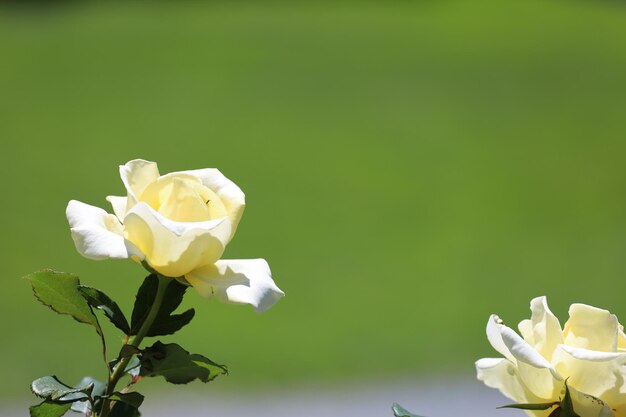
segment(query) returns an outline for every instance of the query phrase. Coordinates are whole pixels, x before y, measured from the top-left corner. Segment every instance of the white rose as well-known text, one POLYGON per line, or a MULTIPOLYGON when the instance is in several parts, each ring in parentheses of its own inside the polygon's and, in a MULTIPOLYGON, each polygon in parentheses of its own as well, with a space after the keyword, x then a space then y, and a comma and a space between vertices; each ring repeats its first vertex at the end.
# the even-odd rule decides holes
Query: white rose
MULTIPOLYGON (((570 390, 575 412, 582 417, 612 416, 621 417, 626 416, 626 359, 626 337, 616 317, 608 311, 583 304, 572 304, 569 310, 569 319, 563 328, 548 307, 545 296, 531 300, 531 319, 522 321, 518 327, 522 337, 503 324, 497 316, 491 315, 487 325, 487 335, 491 344, 504 358, 485 358, 476 362, 478 379, 490 387, 499 389, 503 394, 518 403, 546 403, 562 400, 565 380, 570 390)), ((545 411, 526 411, 530 416, 548 416, 552 409, 545 411)))
POLYGON ((251 304, 258 311, 265 311, 285 294, 273 282, 268 263, 264 259, 220 260, 225 248, 233 236, 244 210, 245 198, 240 188, 215 169, 210 168, 160 175, 156 163, 143 160, 133 160, 120 167, 120 174, 127 191, 127 197, 107 196, 113 208, 114 216, 99 208, 74 200, 69 202, 66 212, 74 242, 79 253, 90 259, 129 258, 146 263, 161 275, 185 281, 191 285, 202 295, 208 297, 213 295, 221 301, 242 304, 251 304))

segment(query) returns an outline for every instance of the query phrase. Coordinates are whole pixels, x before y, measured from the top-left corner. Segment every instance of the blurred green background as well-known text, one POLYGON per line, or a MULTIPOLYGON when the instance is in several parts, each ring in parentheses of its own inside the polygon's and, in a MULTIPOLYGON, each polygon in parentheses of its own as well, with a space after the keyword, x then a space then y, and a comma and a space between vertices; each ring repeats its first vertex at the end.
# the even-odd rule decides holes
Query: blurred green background
MULTIPOLYGON (((76 199, 109 209, 104 196, 123 192, 117 166, 137 157, 157 161, 162 172, 216 166, 246 192, 248 206, 236 238, 227 249, 226 258, 267 258, 286 297, 264 315, 256 315, 250 307, 223 305, 190 292, 184 304, 197 308, 197 318, 176 337, 184 347, 230 365, 231 376, 213 384, 212 389, 267 388, 314 382, 364 381, 452 372, 473 373, 473 360, 494 354, 483 333, 488 315, 496 311, 511 325, 528 316, 529 299, 546 294, 555 313, 565 321, 569 303, 582 302, 607 308, 626 319, 626 10, 619 1, 489 1, 301 2, 68 3, 58 7, 5 5, 0 8, 0 120, 2 204, 0 319, 2 371, 0 401, 27 395, 29 380, 50 373, 74 383, 85 373, 102 376, 97 337, 92 329, 52 313, 35 301, 22 275, 46 267, 79 273, 84 283, 103 289, 129 311, 144 271, 131 261, 86 261, 74 250, 64 213, 68 199, 76 199)), ((120 340, 109 326, 111 350, 120 340)))

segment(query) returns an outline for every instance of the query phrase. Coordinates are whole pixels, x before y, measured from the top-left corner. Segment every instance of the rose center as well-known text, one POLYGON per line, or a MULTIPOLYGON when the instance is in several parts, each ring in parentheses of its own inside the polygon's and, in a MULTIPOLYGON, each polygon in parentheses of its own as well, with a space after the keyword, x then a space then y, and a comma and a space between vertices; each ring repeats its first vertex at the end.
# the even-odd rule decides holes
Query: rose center
POLYGON ((200 180, 195 176, 183 174, 169 174, 158 178, 155 182, 148 185, 140 197, 140 201, 144 201, 166 218, 181 222, 200 222, 225 217, 227 212, 220 198, 211 190, 202 184, 200 180))

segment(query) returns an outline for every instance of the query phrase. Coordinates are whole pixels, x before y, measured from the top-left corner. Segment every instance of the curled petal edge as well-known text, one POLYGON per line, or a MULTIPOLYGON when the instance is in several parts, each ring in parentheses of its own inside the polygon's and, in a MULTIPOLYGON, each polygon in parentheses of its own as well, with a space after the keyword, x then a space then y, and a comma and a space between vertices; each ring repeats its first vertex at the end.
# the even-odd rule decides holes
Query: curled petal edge
POLYGON ((92 206, 72 199, 68 204, 66 210, 66 215, 70 226, 71 234, 77 250, 84 257, 95 260, 110 259, 126 259, 132 257, 139 260, 143 260, 143 255, 135 245, 124 239, 121 232, 122 227, 117 218, 113 215, 98 207, 92 206))
POLYGON ((264 259, 245 259, 243 260, 219 260, 213 265, 209 265, 186 274, 185 278, 198 292, 201 296, 208 297, 215 296, 219 301, 236 304, 251 304, 258 313, 264 312, 284 296, 284 292, 277 287, 272 278, 269 266, 264 259))

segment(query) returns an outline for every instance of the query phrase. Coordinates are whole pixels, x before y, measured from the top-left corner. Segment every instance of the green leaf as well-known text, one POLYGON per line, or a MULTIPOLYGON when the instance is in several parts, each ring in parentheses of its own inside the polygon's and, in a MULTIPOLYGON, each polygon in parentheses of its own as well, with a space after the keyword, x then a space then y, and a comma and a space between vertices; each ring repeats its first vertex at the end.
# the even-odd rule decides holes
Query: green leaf
MULTIPOLYGON (((188 287, 180 283, 174 279, 171 279, 165 291, 162 304, 152 325, 146 335, 151 337, 156 336, 172 334, 179 330, 193 319, 195 313, 194 309, 190 309, 180 314, 171 315, 181 303, 188 287)), ((158 278, 155 274, 151 274, 144 280, 137 293, 131 320, 131 335, 137 334, 148 314, 156 295, 158 284, 158 278)))
POLYGON ((95 288, 79 285, 79 291, 91 307, 101 310, 111 322, 116 327, 126 334, 130 334, 130 327, 126 318, 116 302, 115 302, 103 292, 95 288))
POLYGON ((396 417, 421 417, 411 413, 395 402, 392 406, 392 410, 395 416, 396 417))
POLYGON ((69 386, 59 381, 56 376, 46 376, 35 380, 31 383, 31 389, 33 393, 40 397, 48 400, 64 402, 72 402, 81 399, 85 399, 92 394, 94 386, 93 382, 77 388, 69 386), (71 395, 73 394, 81 394, 79 395, 71 395))
POLYGON ((129 404, 124 402, 119 401, 116 402, 108 415, 110 417, 139 417, 140 415, 139 409, 129 404))
POLYGON ((119 359, 132 356, 141 352, 141 349, 140 349, 135 346, 128 344, 124 345, 123 345, 120 351, 119 355, 119 359))
MULTIPOLYGON (((104 383, 91 377, 87 376, 82 379, 75 387, 80 387, 85 386, 89 384, 93 384, 93 389, 91 394, 94 399, 101 396, 104 394, 106 386, 104 383)), ((90 402, 86 400, 76 401, 71 404, 71 410, 80 413, 84 415, 90 415, 91 411, 91 406, 90 402)))
POLYGON ((226 367, 218 364, 201 355, 189 353, 180 346, 176 344, 164 344, 158 341, 150 347, 146 348, 141 356, 141 368, 140 375, 150 377, 163 376, 167 382, 175 384, 185 384, 194 380, 198 379, 205 383, 211 381, 220 375, 227 375, 228 372, 226 367))
POLYGON ((29 407, 30 417, 60 417, 64 415, 71 407, 71 403, 56 403, 47 400, 37 405, 29 407))
POLYGON ((80 283, 78 277, 72 274, 48 270, 39 271, 25 277, 31 284, 35 295, 42 303, 58 313, 72 316, 77 321, 88 324, 94 327, 100 336, 103 337, 101 329, 96 317, 87 302, 78 290, 80 283))
POLYGON ((528 404, 513 404, 497 407, 498 409, 509 408, 528 410, 546 410, 556 405, 557 405, 561 404, 558 402, 552 402, 548 403, 528 404))
POLYGON ((139 330, 146 318, 156 295, 158 284, 158 277, 154 274, 149 274, 144 280, 137 292, 133 310, 131 317, 131 335, 135 335, 139 330))
POLYGON ((137 392, 127 392, 129 393, 113 392, 109 397, 110 400, 120 401, 138 409, 144 401, 144 396, 137 392))
POLYGON ((191 308, 180 314, 172 315, 167 315, 161 314, 162 309, 161 309, 147 335, 151 337, 165 335, 173 334, 189 323, 195 317, 195 310, 191 308))

